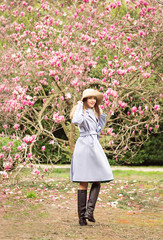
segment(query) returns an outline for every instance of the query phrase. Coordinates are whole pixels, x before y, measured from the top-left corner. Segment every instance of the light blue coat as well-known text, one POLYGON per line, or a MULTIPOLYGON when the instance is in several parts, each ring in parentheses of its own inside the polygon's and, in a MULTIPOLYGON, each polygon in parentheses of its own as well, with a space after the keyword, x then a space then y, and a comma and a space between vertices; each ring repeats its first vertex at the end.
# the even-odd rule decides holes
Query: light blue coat
POLYGON ((99 121, 96 117, 92 109, 90 108, 87 109, 84 115, 83 102, 79 102, 76 110, 73 117, 72 122, 79 127, 80 135, 76 143, 71 163, 71 181, 76 182, 107 182, 113 180, 113 175, 107 158, 99 142, 99 135, 105 124, 106 118, 106 114, 101 114, 99 121))

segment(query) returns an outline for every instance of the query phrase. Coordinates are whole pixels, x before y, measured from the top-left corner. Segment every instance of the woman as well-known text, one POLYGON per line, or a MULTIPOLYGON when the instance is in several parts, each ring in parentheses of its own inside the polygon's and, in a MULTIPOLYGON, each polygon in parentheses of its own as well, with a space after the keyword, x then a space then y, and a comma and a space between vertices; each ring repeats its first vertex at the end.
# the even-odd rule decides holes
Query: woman
POLYGON ((113 175, 109 163, 105 154, 99 142, 99 135, 105 124, 106 118, 106 114, 104 114, 100 111, 99 104, 101 104, 103 97, 102 93, 92 89, 86 89, 83 93, 81 101, 78 102, 78 105, 73 108, 70 116, 72 119, 72 123, 79 126, 80 135, 76 143, 71 163, 71 181, 75 182, 79 182, 78 199, 78 208, 79 224, 82 226, 87 225, 86 219, 92 222, 96 222, 95 221, 93 214, 100 189, 100 182, 108 182, 113 180, 113 175), (87 193, 88 183, 92 183, 87 204, 87 208, 86 209, 87 193))

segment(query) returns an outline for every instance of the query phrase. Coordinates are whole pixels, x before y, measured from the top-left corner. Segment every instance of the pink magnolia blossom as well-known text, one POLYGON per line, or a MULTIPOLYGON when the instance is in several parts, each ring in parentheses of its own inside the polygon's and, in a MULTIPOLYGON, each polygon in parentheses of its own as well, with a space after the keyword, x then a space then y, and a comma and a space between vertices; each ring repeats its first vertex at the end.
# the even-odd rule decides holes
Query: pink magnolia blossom
POLYGON ((37 169, 33 169, 33 170, 32 174, 35 175, 39 175, 40 173, 41 172, 37 169))
POLYGON ((109 78, 111 78, 113 74, 113 72, 110 72, 108 75, 109 78))
POLYGON ((112 139, 109 143, 109 145, 113 145, 114 143, 114 141, 112 139))
POLYGON ((4 154, 0 154, 0 158, 3 158, 4 156, 4 154))
POLYGON ((139 114, 142 115, 144 114, 144 111, 139 111, 139 114))
POLYGON ((15 131, 16 130, 18 129, 20 125, 19 124, 15 124, 14 127, 15 131))
POLYGON ((17 159, 21 156, 18 154, 17 154, 15 155, 15 159, 17 159))
POLYGON ((108 89, 104 95, 104 97, 111 95, 112 96, 115 98, 118 96, 118 93, 112 89, 110 88, 108 88, 108 89))
POLYGON ((123 75, 128 71, 126 70, 118 69, 117 72, 119 75, 123 75))
POLYGON ((77 78, 71 81, 72 86, 74 86, 78 85, 79 81, 79 79, 77 78))
POLYGON ((66 99, 70 99, 71 97, 71 93, 66 93, 65 95, 66 99))
POLYGON ((27 157, 28 155, 28 158, 30 158, 32 157, 32 153, 28 153, 27 157))
POLYGON ((136 113, 137 111, 137 107, 135 106, 133 107, 132 107, 131 111, 132 113, 136 113))
POLYGON ((58 123, 64 120, 64 116, 60 116, 59 113, 55 112, 54 112, 53 116, 53 120, 56 122, 54 123, 58 123))
POLYGON ((145 36, 145 32, 143 31, 139 31, 139 35, 141 36, 145 36))
POLYGON ((29 4, 27 2, 23 1, 22 4, 23 6, 27 6, 29 4))
POLYGON ((45 146, 42 146, 41 150, 44 152, 46 148, 45 146))
POLYGON ((104 105, 100 105, 100 107, 103 111, 104 107, 105 109, 104 105))
POLYGON ((2 177, 4 178, 8 178, 9 177, 7 171, 5 169, 2 173, 2 177))
POLYGON ((113 128, 108 128, 107 132, 110 136, 112 134, 113 130, 113 128))
POLYGON ((147 67, 151 64, 149 62, 145 62, 145 67, 147 67))
POLYGON ((110 110, 110 114, 113 115, 114 115, 114 111, 112 110, 110 110))
POLYGON ((23 17, 25 14, 26 13, 22 12, 19 14, 23 17))
POLYGON ((56 73, 55 70, 49 70, 49 76, 55 76, 56 73))
POLYGON ((11 151, 11 147, 8 147, 7 151, 10 152, 11 151))
POLYGON ((142 73, 142 76, 147 79, 152 75, 149 73, 142 73))
POLYGON ((1 11, 5 11, 6 7, 6 5, 4 4, 2 5, 0 5, 0 9, 1 11))
POLYGON ((151 57, 151 53, 148 53, 147 56, 149 59, 151 57))
POLYGON ((127 104, 121 101, 118 102, 118 103, 121 108, 123 108, 127 106, 127 104))
POLYGON ((56 81, 60 80, 59 79, 58 75, 56 75, 55 78, 56 81))
POLYGON ((27 147, 27 145, 28 144, 24 143, 21 145, 23 149, 26 149, 27 147))
POLYGON ((23 138, 23 141, 26 143, 31 143, 35 141, 36 139, 36 135, 31 135, 33 136, 28 135, 27 136, 23 138))
POLYGON ((115 87, 119 85, 119 81, 115 80, 114 79, 113 84, 115 87))
POLYGON ((130 71, 135 72, 136 71, 136 67, 134 66, 130 66, 127 70, 129 73, 130 71))
POLYGON ((108 99, 105 103, 107 107, 108 107, 111 103, 108 99))
POLYGON ((16 148, 20 151, 23 149, 21 148, 23 147, 19 146, 16 148))
POLYGON ((73 53, 69 53, 69 59, 72 60, 73 58, 73 53))
POLYGON ((108 69, 105 67, 106 68, 102 69, 102 73, 103 75, 107 75, 108 73, 108 69))
POLYGON ((111 67, 112 65, 112 61, 108 61, 108 66, 111 67))
POLYGON ((5 166, 5 170, 8 171, 10 171, 12 167, 13 163, 12 165, 12 162, 7 162, 5 166))
POLYGON ((27 9, 30 13, 31 12, 33 11, 33 7, 32 6, 28 6, 27 9))
POLYGON ((155 112, 156 111, 160 110, 160 105, 155 105, 154 108, 155 112))
POLYGON ((8 150, 7 149, 6 146, 3 146, 2 149, 4 151, 8 150))
POLYGON ((7 129, 8 127, 8 125, 6 124, 2 126, 5 128, 3 129, 7 129))

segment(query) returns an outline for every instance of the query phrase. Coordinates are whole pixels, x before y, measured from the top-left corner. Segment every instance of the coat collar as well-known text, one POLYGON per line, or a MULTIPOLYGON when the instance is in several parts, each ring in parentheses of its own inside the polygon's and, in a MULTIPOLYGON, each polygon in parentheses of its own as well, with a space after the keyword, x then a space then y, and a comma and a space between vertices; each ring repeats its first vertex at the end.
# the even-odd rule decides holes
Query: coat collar
POLYGON ((95 121, 96 125, 98 121, 96 120, 98 120, 95 115, 92 109, 90 108, 89 108, 85 111, 88 113, 89 117, 93 119, 95 121))

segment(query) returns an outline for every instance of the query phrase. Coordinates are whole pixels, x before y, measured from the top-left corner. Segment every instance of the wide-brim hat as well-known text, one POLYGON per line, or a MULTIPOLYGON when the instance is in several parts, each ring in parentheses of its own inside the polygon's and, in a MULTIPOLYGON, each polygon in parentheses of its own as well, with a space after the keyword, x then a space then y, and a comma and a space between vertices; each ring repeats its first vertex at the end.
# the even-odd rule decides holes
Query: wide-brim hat
POLYGON ((87 89, 83 91, 82 99, 81 99, 83 102, 83 99, 88 97, 92 97, 92 96, 97 98, 97 103, 98 105, 102 103, 103 99, 103 94, 96 90, 92 89, 87 89))

